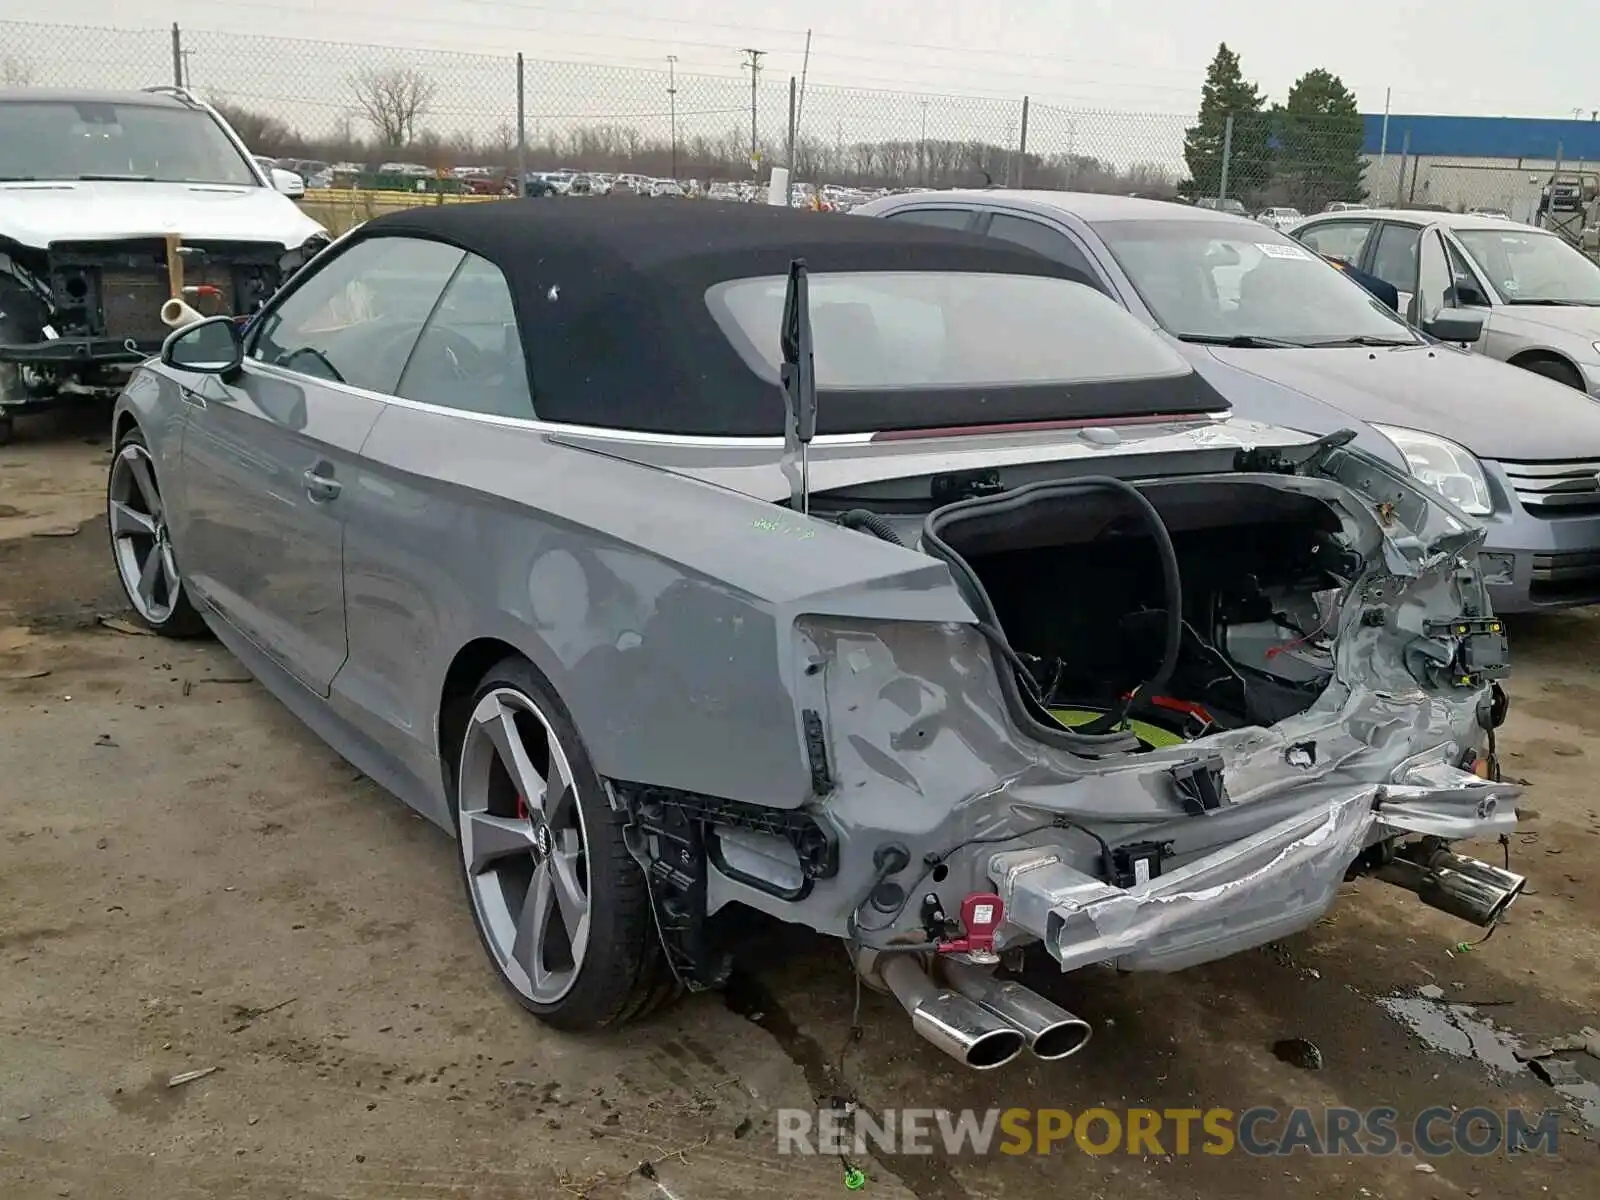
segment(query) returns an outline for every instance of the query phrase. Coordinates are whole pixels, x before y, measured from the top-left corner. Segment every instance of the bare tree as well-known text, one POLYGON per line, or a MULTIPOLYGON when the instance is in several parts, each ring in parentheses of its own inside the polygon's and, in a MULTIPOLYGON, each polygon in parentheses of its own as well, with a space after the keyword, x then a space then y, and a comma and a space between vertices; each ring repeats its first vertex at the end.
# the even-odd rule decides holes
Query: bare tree
POLYGON ((492 138, 491 147, 497 165, 504 166, 510 164, 518 145, 518 130, 511 121, 502 121, 497 125, 492 138))
POLYGON ((275 156, 290 153, 301 139, 287 123, 273 116, 255 111, 234 103, 214 92, 210 99, 211 104, 220 113, 253 153, 275 156))
POLYGON ((382 144, 394 148, 406 146, 416 138, 418 122, 427 115, 437 90, 435 82, 413 68, 395 68, 361 71, 350 81, 358 106, 377 133, 382 144))
POLYGON ((31 86, 35 80, 32 65, 25 59, 10 55, 0 56, 0 82, 7 86, 18 87, 31 86))
MULTIPOLYGON (((594 171, 629 171, 662 177, 676 160, 681 178, 748 179, 749 129, 734 127, 720 134, 680 130, 675 156, 665 130, 650 134, 630 125, 602 123, 529 129, 528 164, 536 169, 565 166, 594 171)), ((937 187, 982 185, 985 174, 999 180, 1017 151, 979 139, 910 139, 849 143, 836 126, 833 136, 800 137, 795 148, 796 177, 801 181, 876 186, 900 186, 922 182, 937 187)), ((329 133, 310 135, 273 114, 246 108, 222 94, 212 97, 254 152, 270 155, 371 163, 395 157, 395 141, 362 142, 350 126, 362 109, 353 105, 330 123, 329 133)), ((1169 197, 1175 190, 1176 165, 1144 161, 1119 162, 1088 155, 1059 152, 1027 155, 1025 176, 1030 186, 1169 197)), ((439 168, 456 165, 507 167, 515 162, 516 130, 507 120, 490 129, 467 129, 448 135, 413 127, 399 130, 406 157, 439 168)))

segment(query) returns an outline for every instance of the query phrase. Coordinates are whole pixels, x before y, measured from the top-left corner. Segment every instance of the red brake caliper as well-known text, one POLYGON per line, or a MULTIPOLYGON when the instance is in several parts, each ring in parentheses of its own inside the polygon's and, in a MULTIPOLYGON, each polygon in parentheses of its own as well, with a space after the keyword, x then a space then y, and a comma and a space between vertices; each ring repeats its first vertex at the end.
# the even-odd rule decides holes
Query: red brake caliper
POLYGON ((516 813, 519 820, 528 820, 530 817, 530 811, 525 797, 520 794, 517 795, 516 813))

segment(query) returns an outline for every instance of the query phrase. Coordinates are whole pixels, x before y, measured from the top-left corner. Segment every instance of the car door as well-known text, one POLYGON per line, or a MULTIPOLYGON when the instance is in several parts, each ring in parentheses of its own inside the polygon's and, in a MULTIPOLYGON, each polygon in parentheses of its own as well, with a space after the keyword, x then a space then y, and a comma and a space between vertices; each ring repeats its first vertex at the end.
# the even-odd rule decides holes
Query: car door
POLYGON ((252 324, 241 374, 231 384, 212 379, 186 396, 192 408, 182 450, 184 493, 190 516, 184 550, 189 582, 207 603, 303 685, 324 697, 347 654, 347 634, 342 561, 344 494, 359 451, 396 382, 427 315, 463 254, 441 243, 373 235, 352 241, 313 265, 252 324))
POLYGON ((1462 247, 1442 224, 1430 228, 1437 231, 1447 260, 1450 282, 1449 306, 1480 315, 1484 321, 1483 333, 1474 345, 1475 349, 1495 357, 1493 350, 1498 340, 1494 326, 1492 292, 1462 247))
POLYGON ((390 402, 362 452, 362 484, 347 497, 344 559, 349 656, 332 689, 333 705, 413 774, 426 778, 433 749, 431 717, 437 679, 424 665, 446 661, 460 644, 459 616, 472 610, 471 586, 482 581, 458 577, 440 548, 463 538, 458 490, 432 487, 428 472, 415 470, 416 461, 447 445, 468 456, 481 437, 505 441, 538 436, 530 382, 510 288, 498 266, 469 253, 445 288, 412 351, 390 402))
POLYGON ((1384 221, 1377 230, 1371 248, 1367 272, 1396 288, 1399 312, 1413 322, 1414 305, 1418 276, 1418 248, 1423 226, 1404 222, 1384 221))
POLYGON ((1426 330, 1443 311, 1456 308, 1456 289, 1443 227, 1434 225, 1418 231, 1416 285, 1409 316, 1413 324, 1426 330))

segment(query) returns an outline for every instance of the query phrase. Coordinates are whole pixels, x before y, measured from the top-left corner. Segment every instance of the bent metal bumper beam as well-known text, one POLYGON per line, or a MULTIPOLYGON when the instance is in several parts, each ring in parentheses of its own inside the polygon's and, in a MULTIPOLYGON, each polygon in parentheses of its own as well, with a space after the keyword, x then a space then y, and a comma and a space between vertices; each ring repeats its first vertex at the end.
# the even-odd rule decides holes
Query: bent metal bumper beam
MULTIPOLYGON (((1074 868, 1064 847, 1047 845, 992 855, 988 870, 1004 903, 1008 922, 1039 938, 1064 971, 1107 961, 1124 970, 1173 971, 1242 951, 1307 927, 1328 909, 1351 864, 1369 844, 1406 833, 1457 838, 1500 834, 1514 828, 1516 786, 1488 783, 1467 772, 1436 763, 1406 771, 1393 787, 1368 786, 1314 807, 1127 889, 1115 887, 1074 868)), ((1520 888, 1517 877, 1504 873, 1513 896, 1520 888)))

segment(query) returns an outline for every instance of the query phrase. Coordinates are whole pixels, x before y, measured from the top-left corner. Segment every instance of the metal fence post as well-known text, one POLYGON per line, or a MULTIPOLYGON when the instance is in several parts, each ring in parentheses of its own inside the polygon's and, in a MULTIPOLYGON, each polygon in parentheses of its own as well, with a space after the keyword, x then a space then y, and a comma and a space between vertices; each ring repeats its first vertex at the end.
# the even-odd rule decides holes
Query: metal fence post
POLYGON ((786 190, 784 201, 786 207, 792 207, 796 165, 795 161, 797 128, 797 109, 798 97, 796 77, 791 76, 789 83, 789 100, 787 134, 787 152, 786 159, 789 172, 789 185, 786 190))
POLYGON ((517 126, 517 184, 516 195, 526 199, 527 189, 525 86, 525 67, 523 54, 519 51, 516 56, 517 126))
POLYGON ((1219 204, 1227 199, 1234 127, 1234 116, 1230 114, 1226 116, 1220 170, 1218 198, 1219 204))
POLYGON ((1411 130, 1407 128, 1403 135, 1399 169, 1394 196, 1394 203, 1398 206, 1403 202, 1407 168, 1410 161, 1411 130))
POLYGON ((174 86, 182 89, 184 85, 183 54, 181 32, 178 22, 173 22, 171 29, 171 43, 173 79, 174 86))
POLYGON ((1022 104, 1021 114, 1017 169, 1015 175, 1015 186, 1023 188, 1025 179, 1028 135, 1030 110, 1030 96, 1024 96, 1022 104))

